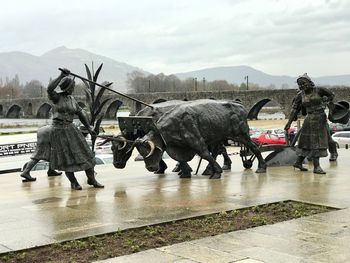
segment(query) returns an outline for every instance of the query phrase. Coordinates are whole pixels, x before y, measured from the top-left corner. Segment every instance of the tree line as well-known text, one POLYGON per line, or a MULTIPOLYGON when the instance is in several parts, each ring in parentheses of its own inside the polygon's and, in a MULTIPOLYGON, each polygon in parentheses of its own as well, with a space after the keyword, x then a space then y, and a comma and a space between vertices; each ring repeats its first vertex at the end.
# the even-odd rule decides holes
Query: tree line
MULTIPOLYGON (((234 91, 247 90, 247 86, 244 81, 240 85, 229 83, 225 80, 220 80, 208 81, 205 79, 189 78, 185 80, 180 80, 176 75, 166 75, 162 73, 156 75, 151 73, 147 75, 139 71, 134 71, 127 74, 128 93, 133 93, 169 92, 206 91, 234 91)), ((30 98, 47 97, 46 86, 42 84, 39 80, 32 80, 22 85, 19 78, 16 74, 12 79, 7 77, 4 80, 0 77, 0 98, 3 99, 30 98)), ((84 84, 78 81, 74 91, 74 95, 84 95, 84 84)), ((259 85, 252 83, 248 83, 248 90, 254 90, 263 89, 259 85)), ((266 88, 272 89, 277 88, 273 85, 271 85, 266 88)))
MULTIPOLYGON (((166 75, 162 73, 156 75, 152 74, 147 75, 142 72, 138 71, 133 71, 127 75, 127 79, 128 91, 131 93, 140 93, 163 92, 175 92, 198 91, 232 91, 247 90, 247 85, 243 81, 240 85, 229 83, 225 80, 221 80, 207 81, 205 78, 201 79, 193 78, 189 78, 185 80, 180 80, 177 76, 173 75, 166 75)), ((248 83, 249 90, 255 90, 260 89, 259 85, 252 83, 248 83)))
MULTIPOLYGON (((39 80, 32 80, 22 85, 19 78, 17 74, 12 79, 7 77, 4 80, 0 77, 0 99, 9 99, 28 98, 47 97, 46 85, 42 84, 39 80)), ((84 95, 83 91, 84 87, 83 83, 77 83, 74 91, 74 95, 84 95)), ((52 80, 50 78, 49 82, 52 80)))

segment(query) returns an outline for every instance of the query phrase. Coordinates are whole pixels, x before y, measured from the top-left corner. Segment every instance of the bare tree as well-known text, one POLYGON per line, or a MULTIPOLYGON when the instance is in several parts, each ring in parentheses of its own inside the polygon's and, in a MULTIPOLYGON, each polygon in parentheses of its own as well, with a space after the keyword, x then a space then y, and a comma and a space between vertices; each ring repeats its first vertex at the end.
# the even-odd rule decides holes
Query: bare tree
POLYGON ((23 96, 31 98, 40 97, 42 97, 47 94, 46 93, 44 88, 42 84, 39 80, 31 80, 24 85, 23 90, 23 96))
POLYGON ((148 83, 147 79, 143 73, 139 71, 134 71, 132 72, 127 74, 127 81, 128 89, 130 93, 143 93, 148 87, 148 83))

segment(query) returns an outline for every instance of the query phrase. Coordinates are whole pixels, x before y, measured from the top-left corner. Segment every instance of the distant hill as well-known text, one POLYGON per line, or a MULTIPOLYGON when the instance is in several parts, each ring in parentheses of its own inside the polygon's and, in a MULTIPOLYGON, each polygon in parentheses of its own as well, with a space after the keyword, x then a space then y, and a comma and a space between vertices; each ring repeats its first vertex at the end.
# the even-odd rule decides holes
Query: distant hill
MULTIPOLYGON (((58 67, 65 67, 78 74, 86 76, 84 65, 86 63, 90 68, 93 60, 95 69, 103 62, 104 65, 99 77, 99 82, 110 81, 114 83, 112 87, 121 92, 126 92, 127 88, 126 82, 128 73, 137 70, 146 74, 150 74, 137 67, 129 65, 101 55, 98 55, 82 49, 72 49, 62 46, 47 52, 40 56, 36 56, 22 52, 7 52, 0 53, 0 76, 3 80, 7 77, 12 78, 17 74, 22 84, 28 81, 36 79, 47 85, 51 77, 55 77, 59 74, 58 67)), ((266 87, 273 85, 277 88, 286 87, 285 83, 290 88, 296 87, 296 76, 280 76, 270 75, 248 66, 232 66, 230 67, 222 67, 210 68, 194 71, 176 74, 180 79, 195 78, 200 82, 204 76, 207 81, 219 80, 223 80, 239 85, 243 82, 245 82, 244 77, 249 75, 249 82, 258 84, 259 86, 266 87)), ((317 85, 341 85, 350 86, 350 75, 341 75, 339 76, 325 76, 313 79, 317 85)), ((159 72, 153 73, 158 74, 159 72)))
MULTIPOLYGON (((285 83, 290 88, 296 87, 296 77, 286 76, 278 76, 270 75, 258 70, 248 66, 232 66, 230 67, 220 67, 210 68, 194 71, 183 73, 177 73, 176 75, 181 79, 194 78, 196 77, 198 81, 202 81, 203 77, 208 81, 219 80, 225 80, 230 83, 234 83, 238 85, 245 81, 244 77, 248 75, 249 82, 257 84, 260 86, 267 87, 274 84, 277 88, 281 88, 285 83)), ((350 86, 350 75, 342 75, 340 76, 328 76, 316 78, 312 78, 317 85, 341 85, 350 86)))
POLYGON ((16 52, 0 53, 0 76, 4 81, 5 77, 13 78, 17 73, 22 84, 23 83, 35 79, 41 81, 44 85, 48 84, 50 77, 55 77, 59 75, 58 67, 64 67, 69 69, 73 72, 83 76, 86 76, 84 64, 87 64, 90 68, 93 60, 95 71, 101 62, 104 64, 98 80, 101 82, 106 81, 114 82, 113 86, 116 90, 125 92, 127 88, 126 84, 127 74, 135 70, 143 72, 144 71, 136 67, 114 60, 110 58, 92 53, 82 49, 70 49, 63 46, 47 52, 41 56, 34 56, 30 54, 22 52, 16 52))

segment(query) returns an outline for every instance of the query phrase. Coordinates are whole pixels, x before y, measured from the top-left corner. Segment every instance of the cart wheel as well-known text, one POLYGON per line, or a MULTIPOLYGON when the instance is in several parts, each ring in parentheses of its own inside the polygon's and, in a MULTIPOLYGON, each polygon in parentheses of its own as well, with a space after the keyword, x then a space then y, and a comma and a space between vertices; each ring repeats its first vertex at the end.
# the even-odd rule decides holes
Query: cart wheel
POLYGON ((243 164, 244 168, 249 169, 252 167, 253 162, 250 160, 245 160, 247 161, 243 161, 243 164))
POLYGON ((240 157, 243 158, 247 158, 248 155, 246 150, 245 149, 241 149, 243 150, 240 150, 240 157))

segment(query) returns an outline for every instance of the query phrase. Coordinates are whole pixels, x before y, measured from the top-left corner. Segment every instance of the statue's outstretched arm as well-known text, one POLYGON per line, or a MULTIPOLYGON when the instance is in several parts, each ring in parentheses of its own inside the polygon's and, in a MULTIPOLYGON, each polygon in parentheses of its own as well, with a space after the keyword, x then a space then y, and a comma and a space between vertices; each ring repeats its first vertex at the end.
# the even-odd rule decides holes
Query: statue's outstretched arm
POLYGON ((288 130, 290 127, 292 122, 297 119, 298 113, 300 112, 302 105, 302 99, 300 91, 295 98, 293 100, 292 105, 292 109, 289 115, 288 121, 284 128, 286 130, 288 130))
POLYGON ((70 72, 67 70, 65 71, 61 71, 61 74, 56 78, 50 82, 47 88, 48 97, 53 103, 57 103, 58 99, 59 99, 59 94, 54 91, 56 87, 57 87, 59 83, 64 77, 68 75, 67 72, 70 72))

